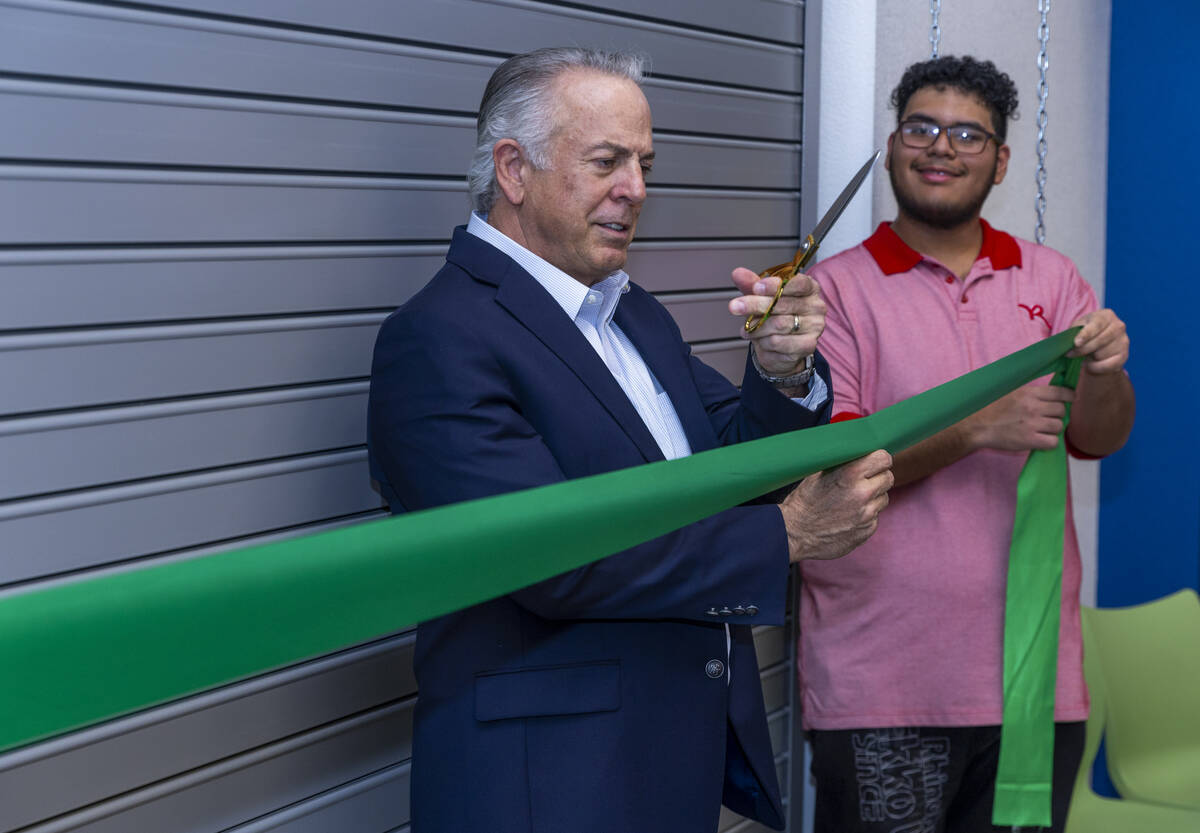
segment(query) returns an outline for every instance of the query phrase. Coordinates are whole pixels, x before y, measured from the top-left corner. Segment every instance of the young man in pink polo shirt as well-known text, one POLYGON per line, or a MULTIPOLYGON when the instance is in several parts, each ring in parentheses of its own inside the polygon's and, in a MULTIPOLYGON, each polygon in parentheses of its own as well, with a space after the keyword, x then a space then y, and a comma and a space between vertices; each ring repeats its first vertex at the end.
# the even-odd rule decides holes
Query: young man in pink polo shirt
MULTIPOLYGON (((1007 567, 1018 477, 1029 451, 1056 445, 1066 402, 1073 402, 1067 441, 1072 453, 1096 458, 1121 448, 1132 426, 1135 395, 1123 369, 1130 345, 1123 324, 1111 310, 1099 309, 1094 294, 1067 256, 994 229, 980 218, 990 188, 1003 181, 1010 153, 1004 135, 1018 98, 1012 80, 989 61, 944 57, 910 66, 892 95, 899 126, 889 137, 886 165, 899 208, 895 222, 882 224, 868 240, 813 267, 829 309, 820 348, 833 369, 835 420, 868 415, 1076 324, 1082 325, 1074 353, 1085 357, 1077 391, 1034 382, 895 457, 896 487, 874 537, 840 562, 804 562, 800 650, 804 719, 813 740, 817 830, 832 833, 972 833, 989 830, 1002 715, 1003 629, 1007 567)), ((1080 560, 1068 500, 1057 687, 1053 829, 1062 830, 1083 742, 1088 703, 1083 677, 1079 611, 1080 560)))

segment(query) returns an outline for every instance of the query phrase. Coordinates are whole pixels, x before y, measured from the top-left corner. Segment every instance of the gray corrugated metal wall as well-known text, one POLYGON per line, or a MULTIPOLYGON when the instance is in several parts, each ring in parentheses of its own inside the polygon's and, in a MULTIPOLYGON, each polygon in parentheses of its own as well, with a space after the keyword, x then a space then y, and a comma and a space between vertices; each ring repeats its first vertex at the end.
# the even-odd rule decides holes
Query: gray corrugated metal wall
MULTIPOLYGON (((365 468, 364 410, 371 346, 378 323, 437 270, 452 228, 468 215, 463 175, 472 145, 474 112, 487 75, 504 56, 538 46, 573 43, 644 50, 655 70, 645 89, 654 111, 658 161, 629 271, 667 303, 700 354, 736 379, 745 354, 724 311, 731 266, 779 263, 796 245, 799 207, 803 6, 799 0, 612 0, 600 6, 516 0, 166 0, 150 3, 0 0, 0 587, 6 592, 354 522, 381 513, 365 468)), ((415 689, 410 667, 411 635, 404 634, 0 756, 0 830, 174 833, 178 831, 388 831, 408 829, 408 742, 415 689)), ((789 669, 783 631, 763 628, 757 635, 781 776, 787 774, 789 669)), ((756 829, 727 815, 722 828, 756 829)))

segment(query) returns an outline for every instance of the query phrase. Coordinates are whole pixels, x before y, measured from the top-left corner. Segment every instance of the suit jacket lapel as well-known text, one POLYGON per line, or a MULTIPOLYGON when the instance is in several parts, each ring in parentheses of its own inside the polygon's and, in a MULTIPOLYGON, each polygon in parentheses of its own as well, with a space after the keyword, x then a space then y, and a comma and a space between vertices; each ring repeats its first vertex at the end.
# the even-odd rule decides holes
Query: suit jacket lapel
POLYGON ((626 433, 647 461, 664 460, 661 450, 630 401, 596 351, 545 289, 512 259, 492 246, 476 238, 461 227, 456 229, 447 259, 471 273, 476 279, 497 286, 496 301, 528 329, 577 376, 626 433))

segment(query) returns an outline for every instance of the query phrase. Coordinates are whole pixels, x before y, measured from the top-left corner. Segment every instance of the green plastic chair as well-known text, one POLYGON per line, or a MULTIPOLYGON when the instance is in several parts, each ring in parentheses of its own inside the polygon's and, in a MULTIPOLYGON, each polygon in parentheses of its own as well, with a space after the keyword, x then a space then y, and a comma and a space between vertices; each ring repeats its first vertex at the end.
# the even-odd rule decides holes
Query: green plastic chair
POLYGON ((1093 610, 1088 612, 1107 699, 1106 754, 1113 783, 1122 796, 1146 802, 1200 809, 1200 603, 1194 590, 1186 589, 1150 603, 1126 608, 1093 610))
POLYGON ((1083 608, 1084 668, 1091 700, 1091 711, 1087 722, 1085 748, 1075 785, 1065 833, 1200 833, 1200 810, 1145 802, 1129 798, 1117 799, 1100 796, 1091 788, 1091 773, 1101 740, 1111 717, 1104 678, 1100 671, 1100 660, 1096 637, 1092 627, 1096 615, 1106 612, 1083 608))

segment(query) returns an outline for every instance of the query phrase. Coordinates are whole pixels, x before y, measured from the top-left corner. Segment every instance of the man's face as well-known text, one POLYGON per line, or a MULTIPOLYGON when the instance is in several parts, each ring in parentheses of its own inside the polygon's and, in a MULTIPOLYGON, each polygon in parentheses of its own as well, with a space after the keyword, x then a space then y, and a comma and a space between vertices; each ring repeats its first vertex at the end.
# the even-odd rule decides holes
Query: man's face
POLYGON ((646 193, 644 179, 653 161, 650 108, 643 94, 631 81, 592 71, 569 71, 555 81, 554 129, 549 144, 550 168, 543 170, 529 169, 519 216, 526 247, 587 286, 594 284, 623 266, 646 193))
MULTIPOLYGON (((1006 172, 1009 150, 990 139, 981 152, 973 155, 963 154, 951 147, 944 129, 933 145, 926 148, 914 148, 903 145, 897 131, 889 137, 886 165, 901 214, 929 226, 946 229, 955 227, 977 218, 992 186, 1001 182, 1006 172)), ((944 127, 961 124, 974 125, 994 134, 995 129, 990 112, 984 103, 975 96, 950 88, 925 87, 912 94, 899 121, 914 119, 935 123, 944 127)))

